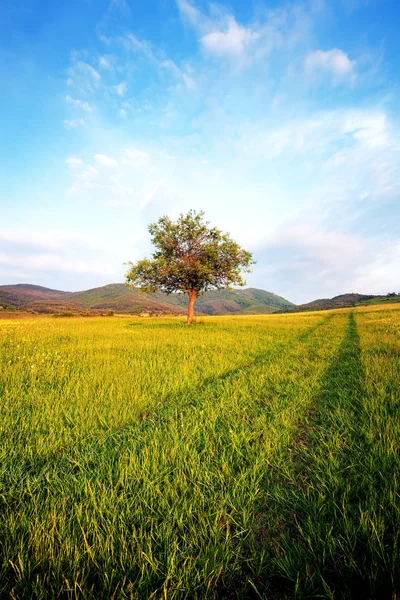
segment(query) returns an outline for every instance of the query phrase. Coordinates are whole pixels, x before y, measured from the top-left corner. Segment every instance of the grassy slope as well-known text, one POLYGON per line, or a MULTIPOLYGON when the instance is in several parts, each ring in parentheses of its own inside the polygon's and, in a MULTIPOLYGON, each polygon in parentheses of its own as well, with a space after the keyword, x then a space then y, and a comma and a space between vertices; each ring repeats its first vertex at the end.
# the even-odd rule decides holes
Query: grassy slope
POLYGON ((28 304, 43 302, 47 303, 50 302, 57 304, 62 304, 68 296, 68 292, 64 292, 29 284, 20 284, 16 285, 10 285, 0 286, 0 306, 5 306, 22 307, 28 304))
POLYGON ((167 305, 162 297, 139 294, 137 290, 132 290, 128 288, 123 284, 110 284, 99 288, 95 288, 85 291, 72 293, 69 298, 73 301, 76 301, 82 304, 88 309, 96 309, 100 310, 111 309, 121 313, 128 312, 132 313, 151 312, 171 313, 182 314, 186 311, 178 306, 173 306, 167 305))
POLYGON ((331 299, 318 299, 309 303, 290 307, 281 312, 304 312, 322 310, 330 310, 340 308, 345 308, 385 303, 400 303, 400 295, 392 296, 377 296, 357 294, 351 293, 353 294, 345 294, 337 296, 331 299))
POLYGON ((370 299, 362 301, 360 301, 359 305, 362 306, 368 306, 378 304, 395 304, 400 303, 400 295, 395 295, 397 296, 376 296, 370 299))
MULTIPOLYGON (((144 312, 152 312, 164 314, 186 314, 188 301, 186 295, 180 294, 174 294, 168 295, 161 293, 150 295, 138 294, 138 290, 131 290, 123 284, 111 284, 105 286, 80 292, 69 293, 50 290, 36 286, 21 285, 17 286, 0 286, 0 301, 6 306, 14 306, 20 308, 37 310, 41 312, 55 312, 69 308, 79 312, 87 309, 97 311, 112 309, 120 313, 127 312, 137 314, 144 312)), ((292 306, 290 302, 274 294, 260 290, 250 288, 245 290, 223 291, 212 291, 198 298, 196 305, 196 312, 202 314, 228 314, 232 313, 255 314, 271 313, 280 308, 292 306)))
POLYGON ((400 502, 398 492, 400 421, 400 361, 399 354, 400 310, 395 306, 326 313, 257 317, 207 318, 204 325, 188 328, 174 319, 140 321, 130 318, 1 322, 1 379, 3 407, 0 485, 1 595, 28 598, 72 597, 77 598, 182 598, 389 597, 400 590, 398 578, 400 502))
MULTIPOLYGON (((225 314, 241 312, 247 314, 267 313, 272 312, 278 308, 283 308, 291 306, 290 302, 274 294, 260 290, 249 288, 244 290, 222 291, 210 291, 196 300, 196 311, 203 314, 225 314)), ((128 310, 132 306, 146 303, 150 310, 153 302, 175 308, 184 313, 187 308, 187 297, 182 294, 175 294, 167 295, 159 292, 153 295, 139 295, 137 291, 130 290, 122 284, 113 284, 83 292, 74 293, 72 297, 89 308, 111 308, 128 310)))

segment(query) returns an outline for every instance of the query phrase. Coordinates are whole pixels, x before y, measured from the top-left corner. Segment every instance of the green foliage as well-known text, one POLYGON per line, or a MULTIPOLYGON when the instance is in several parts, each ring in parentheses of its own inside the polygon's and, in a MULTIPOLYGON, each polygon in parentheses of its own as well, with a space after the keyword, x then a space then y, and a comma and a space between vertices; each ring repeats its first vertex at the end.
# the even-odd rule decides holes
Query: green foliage
POLYGON ((181 214, 176 222, 171 221, 166 215, 154 223, 149 225, 151 240, 156 249, 151 259, 143 259, 134 264, 129 262, 130 269, 126 276, 127 283, 132 286, 137 286, 143 291, 150 293, 161 290, 169 294, 173 292, 193 292, 202 293, 212 289, 219 290, 234 285, 242 286, 245 284, 240 271, 249 272, 254 262, 250 253, 244 250, 226 234, 214 227, 209 227, 209 223, 203 220, 203 212, 197 213, 192 210, 186 215, 181 214))

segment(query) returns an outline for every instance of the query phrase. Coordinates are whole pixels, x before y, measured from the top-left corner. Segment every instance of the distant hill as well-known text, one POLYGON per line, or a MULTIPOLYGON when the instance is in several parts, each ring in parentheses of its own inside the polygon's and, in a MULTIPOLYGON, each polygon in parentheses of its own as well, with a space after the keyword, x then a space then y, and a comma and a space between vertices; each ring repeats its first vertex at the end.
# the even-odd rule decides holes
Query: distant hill
POLYGON ((369 295, 354 293, 338 295, 330 299, 320 299, 304 304, 294 306, 278 311, 281 312, 300 312, 326 310, 340 308, 346 308, 356 306, 360 306, 368 304, 376 304, 384 302, 400 302, 400 295, 392 293, 385 296, 369 295))
POLYGON ((72 307, 68 299, 69 293, 40 286, 28 284, 17 284, 15 285, 8 285, 0 286, 0 306, 6 309, 30 310, 47 313, 59 312, 63 310, 72 309, 79 310, 80 306, 72 307))
POLYGON ((16 306, 23 305, 30 302, 54 300, 55 301, 61 300, 69 293, 36 285, 26 284, 17 284, 15 285, 8 285, 0 286, 0 302, 11 303, 16 306))
MULTIPOLYGON (((127 288, 124 284, 112 284, 80 292, 67 292, 26 284, 20 284, 9 286, 0 286, 0 305, 7 309, 30 310, 43 313, 51 313, 69 310, 76 312, 102 313, 111 309, 119 313, 139 314, 143 312, 157 314, 186 314, 187 308, 187 297, 182 294, 173 294, 169 295, 159 292, 152 295, 138 293, 138 291, 127 288)), ((292 303, 281 297, 269 292, 253 288, 229 291, 211 291, 199 297, 196 303, 196 313, 208 315, 245 314, 265 314, 292 307, 292 303)))

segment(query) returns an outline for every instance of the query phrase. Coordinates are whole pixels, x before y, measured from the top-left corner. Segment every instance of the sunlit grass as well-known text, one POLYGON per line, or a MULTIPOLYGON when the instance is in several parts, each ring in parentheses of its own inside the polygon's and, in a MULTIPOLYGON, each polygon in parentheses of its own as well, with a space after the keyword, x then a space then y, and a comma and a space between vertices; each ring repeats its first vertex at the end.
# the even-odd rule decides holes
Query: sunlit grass
POLYGON ((1 555, 0 596, 19 598, 147 598, 354 597, 390 597, 398 590, 399 466, 400 313, 396 305, 308 314, 247 317, 206 318, 188 329, 180 318, 151 319, 127 318, 0 320, 1 465, 0 470, 0 543, 1 555))

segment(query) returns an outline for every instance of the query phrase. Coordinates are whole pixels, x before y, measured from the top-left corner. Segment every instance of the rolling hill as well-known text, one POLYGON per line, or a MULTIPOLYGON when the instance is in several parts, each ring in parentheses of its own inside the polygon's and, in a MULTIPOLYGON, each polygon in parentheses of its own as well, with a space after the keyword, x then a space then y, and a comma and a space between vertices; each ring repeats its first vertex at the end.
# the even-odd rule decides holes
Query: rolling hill
POLYGON ((28 310, 44 313, 50 313, 59 312, 65 310, 72 310, 77 311, 84 307, 72 305, 68 298, 70 294, 67 292, 51 289, 37 285, 25 284, 17 284, 15 285, 8 285, 0 286, 0 306, 6 309, 27 311, 28 310))
MULTIPOLYGON (((187 297, 182 294, 173 294, 169 295, 159 292, 152 295, 141 294, 136 290, 129 289, 123 284, 112 284, 80 292, 66 292, 28 284, 18 284, 18 285, 0 286, 0 306, 6 309, 32 311, 43 313, 55 313, 64 311, 100 313, 110 310, 120 313, 138 314, 142 313, 163 314, 185 314, 187 309, 187 297)), ((292 303, 281 297, 269 292, 253 288, 248 288, 241 290, 236 289, 232 291, 211 291, 199 297, 196 303, 196 313, 207 315, 242 314, 265 314, 292 307, 292 303)))
POLYGON ((336 296, 330 299, 319 299, 305 304, 295 305, 278 311, 281 312, 300 312, 326 310, 339 308, 343 308, 388 302, 400 302, 400 295, 392 293, 385 296, 371 295, 366 295, 354 293, 349 293, 336 296))

